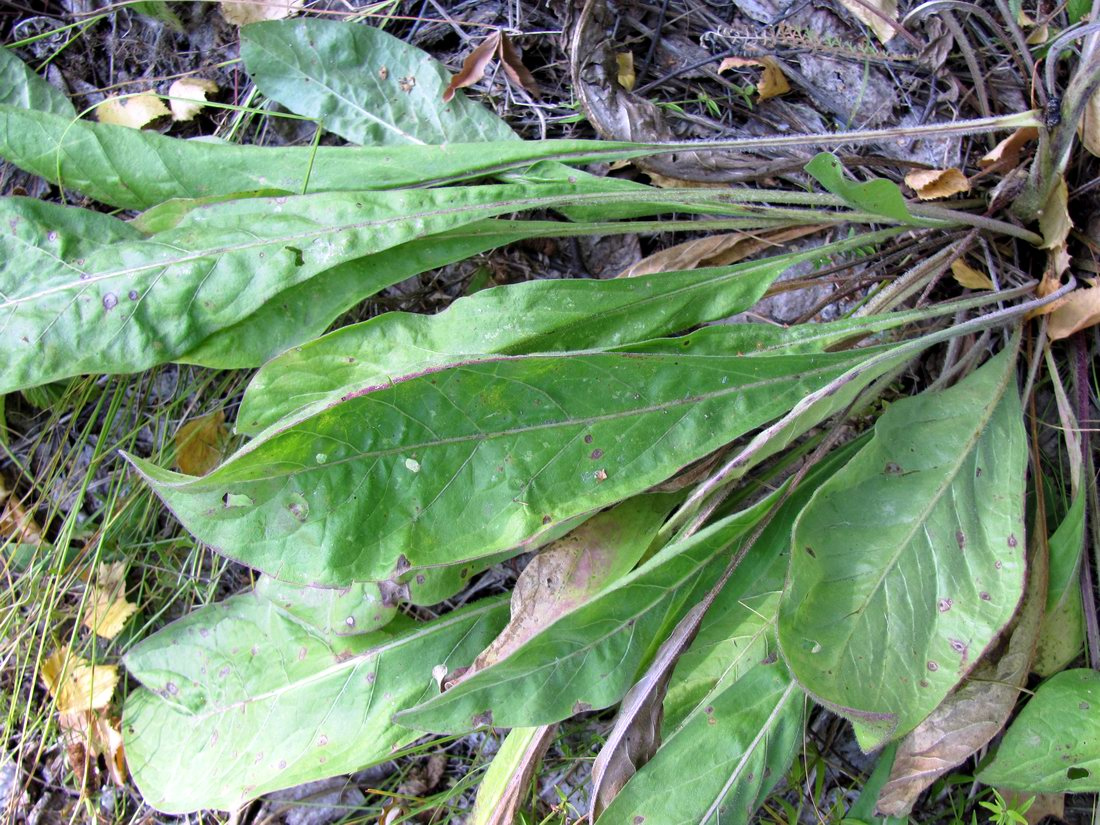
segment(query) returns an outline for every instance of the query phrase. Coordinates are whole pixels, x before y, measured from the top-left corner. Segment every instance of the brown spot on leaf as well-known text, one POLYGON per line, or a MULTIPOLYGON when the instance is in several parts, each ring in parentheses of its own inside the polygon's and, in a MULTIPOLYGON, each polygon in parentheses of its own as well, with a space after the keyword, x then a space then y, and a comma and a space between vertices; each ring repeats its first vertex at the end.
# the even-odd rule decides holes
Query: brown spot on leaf
POLYGON ((944 613, 949 611, 953 605, 953 601, 949 598, 941 598, 938 602, 938 607, 939 611, 944 613))
POLYGON ((901 466, 894 462, 888 462, 884 468, 884 473, 890 475, 899 475, 903 472, 901 466))
POLYGON ((587 444, 591 444, 593 440, 593 436, 590 434, 586 434, 584 437, 584 443, 587 444))
POLYGON ((493 715, 491 710, 487 710, 482 713, 474 715, 471 720, 474 727, 489 726, 492 724, 493 715))
POLYGON ((548 514, 542 517, 542 524, 545 525, 552 523, 552 516, 548 514))
POLYGON ((1014 534, 1010 534, 1007 540, 1007 543, 1010 548, 1014 548, 1018 545, 1017 539, 1014 534))
POLYGON ((574 715, 592 710, 592 705, 583 701, 579 701, 574 704, 572 711, 574 715))
POLYGON ((988 592, 982 591, 979 595, 980 599, 984 601, 991 601, 991 597, 988 592))
POLYGON ((299 650, 297 656, 299 661, 303 661, 306 657, 308 653, 307 648, 303 646, 299 650))
POLYGON ((601 468, 595 472, 595 478, 597 482, 601 482, 607 479, 608 475, 605 470, 601 468))
POLYGON ((955 534, 956 541, 960 550, 965 549, 966 542, 966 538, 964 533, 960 528, 955 534))
POLYGON ((596 460, 603 456, 603 449, 596 448, 591 452, 590 457, 592 460, 596 460))
POLYGON ((938 670, 939 666, 937 662, 930 660, 926 664, 928 671, 934 672, 938 670))

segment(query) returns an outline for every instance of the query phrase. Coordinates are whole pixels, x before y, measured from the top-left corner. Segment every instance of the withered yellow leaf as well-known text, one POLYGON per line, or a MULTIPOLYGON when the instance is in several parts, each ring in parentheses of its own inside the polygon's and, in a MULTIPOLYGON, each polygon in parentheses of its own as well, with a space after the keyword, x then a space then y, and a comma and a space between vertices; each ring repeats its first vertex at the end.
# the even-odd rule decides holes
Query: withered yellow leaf
POLYGON ((1044 242, 1042 248, 1052 250, 1065 247, 1066 240, 1073 225, 1068 212, 1068 191, 1064 177, 1059 177, 1041 210, 1039 216, 1039 223, 1044 242))
POLYGON ((49 692, 55 699, 59 713, 72 713, 95 710, 108 706, 118 680, 117 667, 112 665, 92 665, 86 660, 71 653, 67 648, 63 647, 52 652, 42 664, 40 674, 43 682, 49 692))
POLYGON ((615 53, 617 69, 617 79, 620 86, 627 91, 631 91, 634 87, 636 80, 636 75, 634 66, 633 55, 631 52, 615 53))
POLYGON ((983 168, 988 168, 995 165, 1002 165, 1010 169, 1018 165, 1023 148, 1038 137, 1038 129, 1034 127, 1026 127, 1017 130, 1001 141, 989 152, 979 160, 979 165, 983 168))
POLYGON ((139 129, 160 117, 169 115, 170 111, 153 91, 149 91, 125 97, 114 96, 108 98, 96 108, 97 119, 103 123, 118 125, 139 129))
POLYGON ((1082 118, 1078 126, 1078 133, 1084 147, 1095 156, 1100 156, 1100 90, 1092 94, 1087 101, 1082 118))
POLYGON ((113 563, 101 563, 97 569, 94 579, 90 584, 83 620, 83 624, 101 638, 112 639, 121 631, 126 622, 137 610, 137 606, 125 600, 125 565, 122 561, 113 563))
POLYGON ((40 529, 31 515, 16 498, 11 496, 2 479, 0 479, 0 543, 8 542, 38 545, 42 543, 42 537, 40 529))
POLYGON ((183 78, 171 83, 168 94, 171 99, 169 103, 174 121, 190 121, 204 106, 208 99, 206 95, 218 92, 218 86, 214 81, 203 78, 183 78))
POLYGON ((884 44, 893 38, 896 32, 894 28, 886 20, 897 21, 897 0, 840 0, 841 4, 858 19, 870 28, 878 40, 884 44))
POLYGON ((242 26, 251 23, 269 20, 277 20, 289 17, 302 7, 304 0, 222 0, 220 7, 223 18, 232 25, 242 26))
POLYGON ((1100 287, 1094 286, 1075 290, 1058 303, 1058 307, 1050 313, 1048 335, 1053 340, 1060 340, 1082 330, 1100 323, 1100 287))
POLYGON ((911 172, 905 176, 905 183, 916 192, 919 199, 926 200, 945 198, 963 192, 969 191, 970 187, 968 179, 959 169, 953 168, 943 169, 921 170, 911 172))
POLYGON ((762 71, 760 79, 756 85, 759 100, 763 101, 786 93, 790 91, 790 86, 777 61, 772 56, 762 56, 758 58, 747 58, 732 56, 722 59, 717 72, 721 73, 731 68, 744 67, 761 67, 762 71))
POLYGON ((197 476, 205 475, 220 462, 224 454, 224 447, 227 436, 224 411, 218 410, 210 414, 189 421, 182 425, 175 436, 177 450, 176 463, 181 472, 197 476))
POLYGON ((951 264, 951 270, 956 281, 965 288, 987 290, 995 288, 992 280, 984 273, 970 266, 964 260, 958 259, 951 264))
POLYGON ((94 769, 94 758, 103 755, 110 778, 118 786, 124 785, 127 775, 123 740, 118 722, 97 711, 78 711, 59 714, 58 720, 70 765, 76 776, 85 778, 80 784, 86 784, 88 778, 85 772, 86 763, 94 769))

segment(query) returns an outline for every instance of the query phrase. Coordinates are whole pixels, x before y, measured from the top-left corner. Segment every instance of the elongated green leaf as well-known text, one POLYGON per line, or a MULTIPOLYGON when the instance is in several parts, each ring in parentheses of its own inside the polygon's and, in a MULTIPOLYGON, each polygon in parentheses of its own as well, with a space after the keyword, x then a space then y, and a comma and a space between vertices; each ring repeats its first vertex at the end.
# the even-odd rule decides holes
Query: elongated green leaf
MULTIPOLYGON (((402 714, 401 723, 432 731, 460 730, 475 719, 508 727, 557 722, 583 709, 602 708, 619 701, 674 626, 718 580, 732 555, 779 495, 775 493, 749 509, 729 516, 687 539, 667 546, 635 571, 609 587, 579 609, 560 618, 505 659, 419 707, 402 714)), ((818 485, 848 457, 843 451, 810 473, 762 533, 716 601, 714 618, 708 615, 694 649, 687 651, 673 676, 669 698, 680 718, 688 714, 685 705, 710 690, 719 678, 707 648, 745 632, 754 633, 739 601, 755 606, 766 588, 776 585, 772 575, 789 550, 791 525, 818 485), (722 628, 719 622, 737 616, 744 624, 722 628)), ((748 661, 729 661, 726 685, 750 667, 748 661)), ((724 649, 737 651, 738 643, 724 649)))
POLYGON ((897 402, 879 419, 871 444, 819 490, 796 524, 789 586, 783 598, 779 623, 779 643, 795 677, 811 695, 853 720, 859 742, 867 751, 914 728, 958 684, 1013 615, 1022 594, 1024 578, 1023 502, 1026 456, 1012 347, 954 388, 897 402))
POLYGON ((190 212, 174 228, 142 240, 109 243, 83 257, 62 253, 45 261, 39 250, 51 237, 37 210, 22 199, 8 199, 0 206, 12 231, 0 234, 0 252, 6 259, 0 283, 0 324, 5 332, 0 342, 0 358, 6 359, 0 393, 86 372, 131 372, 183 356, 215 331, 245 319, 281 291, 340 264, 419 238, 499 214, 579 199, 571 187, 502 185, 433 190, 323 194, 282 198, 253 198, 209 205, 190 212))
POLYGON ((506 616, 506 602, 494 598, 423 625, 400 619, 387 630, 356 636, 328 637, 254 592, 197 611, 137 645, 125 658, 127 668, 146 688, 129 693, 122 719, 128 765, 146 801, 163 811, 177 813, 205 808, 236 809, 241 803, 268 791, 351 771, 389 758, 393 750, 414 740, 418 734, 392 724, 391 714, 437 692, 432 672, 439 664, 451 668, 466 664, 497 633, 506 616))
POLYGON ((854 246, 851 240, 809 251, 728 266, 658 274, 629 279, 537 281, 485 290, 454 302, 447 310, 434 316, 388 313, 361 324, 349 326, 278 357, 264 366, 252 381, 242 401, 236 431, 252 435, 291 413, 306 414, 365 388, 387 382, 391 376, 414 373, 471 355, 495 353, 507 354, 580 350, 620 346, 735 314, 753 305, 775 279, 790 267, 823 254, 842 252, 854 246))
POLYGON ((591 353, 544 356, 489 357, 398 379, 350 397, 321 413, 283 427, 271 427, 204 478, 190 478, 135 459, 135 464, 181 522, 202 540, 249 565, 294 582, 335 584, 355 580, 384 580, 407 571, 491 555, 535 537, 556 523, 641 492, 684 466, 780 413, 869 355, 861 352, 759 359, 591 353))
POLYGON ((546 222, 509 221, 494 219, 410 242, 342 264, 275 295, 253 314, 232 325, 214 333, 177 360, 188 363, 225 369, 257 367, 289 348, 311 341, 326 331, 336 319, 361 301, 387 287, 423 272, 455 262, 526 237, 529 231, 546 226, 546 222))
POLYGON ((685 720, 681 727, 662 745, 656 756, 635 774, 597 820, 600 825, 634 825, 643 821, 668 825, 705 825, 709 823, 747 822, 774 785, 786 774, 801 739, 804 697, 782 663, 773 658, 765 663, 760 663, 685 720))
POLYGON ((447 105, 440 102, 450 79, 449 71, 423 51, 369 25, 318 19, 298 19, 258 23, 241 29, 241 56, 247 71, 262 93, 293 111, 320 121, 326 129, 354 143, 365 145, 454 143, 519 139, 512 130, 491 111, 459 94, 447 105))
POLYGON ((1100 791, 1100 673, 1090 669, 1075 669, 1057 674, 1042 684, 1007 730, 992 760, 976 775, 982 783, 1029 792, 1075 793, 1100 791))
POLYGON ((815 156, 805 168, 826 190, 840 197, 854 208, 885 216, 900 223, 915 221, 898 186, 889 180, 879 179, 858 183, 847 178, 840 160, 833 154, 822 152, 815 156))
POLYGON ((1085 496, 1079 492, 1074 498, 1063 521, 1049 538, 1050 576, 1046 605, 1032 668, 1039 676, 1049 676, 1063 669, 1077 657, 1085 640, 1083 607, 1079 576, 1082 551, 1085 545, 1085 496))
POLYGON ((555 736, 558 727, 552 725, 533 728, 515 728, 511 730, 495 755, 479 786, 474 809, 468 821, 468 825, 512 825, 545 753, 555 736))
POLYGON ((0 47, 0 104, 47 112, 63 117, 76 118, 76 110, 66 95, 51 84, 44 80, 7 48, 0 47))

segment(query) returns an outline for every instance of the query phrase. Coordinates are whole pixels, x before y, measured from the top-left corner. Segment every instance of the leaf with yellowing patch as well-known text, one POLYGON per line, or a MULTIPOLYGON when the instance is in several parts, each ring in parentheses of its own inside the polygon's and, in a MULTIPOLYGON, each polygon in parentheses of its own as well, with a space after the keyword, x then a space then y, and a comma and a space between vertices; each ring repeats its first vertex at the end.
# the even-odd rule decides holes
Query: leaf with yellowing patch
POLYGON ((223 18, 232 25, 242 26, 251 23, 264 21, 285 19, 295 13, 302 7, 304 0, 222 0, 220 7, 223 18))
POLYGON ((214 81, 203 78, 183 78, 171 83, 168 94, 171 99, 169 104, 174 121, 190 121, 205 105, 207 101, 207 94, 214 94, 220 89, 214 81))
POLYGON ((83 624, 101 638, 112 639, 121 631, 126 622, 137 610, 137 606, 125 599, 125 562, 114 563, 101 563, 96 570, 94 581, 90 583, 83 624))
POLYGON ((1027 144, 1037 139, 1038 135, 1038 129, 1033 127, 1026 127, 1017 130, 1001 141, 989 152, 979 160, 979 165, 983 168, 990 168, 996 166, 1001 166, 1005 168, 1013 168, 1019 164, 1022 151, 1027 144))
POLYGON ((911 172, 905 176, 905 183, 916 192, 919 199, 928 200, 944 198, 970 190, 970 185, 968 179, 959 169, 953 168, 943 169, 921 170, 911 172))
POLYGON ((1100 287, 1092 286, 1087 288, 1076 289, 1059 302, 1057 308, 1050 313, 1048 335, 1053 340, 1063 339, 1079 331, 1100 323, 1100 287))
POLYGON ((225 415, 221 409, 207 415, 189 421, 182 425, 175 436, 177 450, 176 463, 181 472, 198 476, 205 475, 220 463, 224 455, 224 448, 228 434, 225 427, 225 415))
POLYGON ((878 40, 884 44, 890 41, 895 35, 895 28, 888 21, 897 21, 897 0, 840 0, 841 5, 859 20, 870 28, 878 40))
POLYGON ((106 707, 111 699, 118 680, 117 667, 112 665, 94 665, 63 647, 52 652, 41 665, 40 676, 50 695, 54 697, 59 713, 70 713, 95 710, 106 707))
POLYGON ((96 108, 97 119, 102 123, 117 125, 140 129, 160 117, 169 115, 170 111, 153 91, 149 91, 125 97, 114 96, 108 98, 96 108))
POLYGON ((995 286, 989 276, 972 267, 960 258, 951 264, 951 270, 956 281, 962 286, 971 289, 990 290, 995 286))

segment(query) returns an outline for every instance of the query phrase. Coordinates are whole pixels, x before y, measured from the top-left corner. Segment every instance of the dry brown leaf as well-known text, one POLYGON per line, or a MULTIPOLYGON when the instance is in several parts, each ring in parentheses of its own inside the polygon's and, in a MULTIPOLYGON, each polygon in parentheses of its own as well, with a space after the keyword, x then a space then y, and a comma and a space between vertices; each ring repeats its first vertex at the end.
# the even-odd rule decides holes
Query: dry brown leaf
POLYGON ((448 689, 501 660, 559 617, 578 608, 616 576, 622 574, 620 552, 624 531, 631 529, 624 525, 621 512, 610 510, 593 517, 562 538, 542 549, 528 564, 517 579, 511 598, 511 616, 508 624, 497 637, 475 660, 470 668, 456 673, 444 686, 448 689))
POLYGON ((534 77, 522 62, 509 37, 501 32, 499 54, 504 72, 511 82, 523 88, 533 97, 537 98, 540 94, 540 89, 534 77))
POLYGON ((1100 287, 1077 288, 1063 299, 1057 302, 1058 306, 1050 313, 1048 335, 1052 341, 1066 338, 1081 330, 1100 323, 1100 287))
POLYGON ((218 410, 207 415, 189 421, 182 425, 175 436, 176 451, 176 463, 180 471, 189 475, 202 476, 217 466, 223 457, 227 434, 224 411, 218 410))
POLYGON ((89 585, 89 591, 82 623, 89 629, 101 638, 112 639, 121 631, 126 622, 137 609, 136 605, 127 601, 125 597, 125 573, 126 567, 124 561, 113 563, 102 563, 97 567, 94 579, 89 585))
POLYGON ((40 676, 49 693, 55 698, 59 713, 71 713, 96 710, 106 707, 110 701, 118 679, 117 667, 110 665, 97 665, 93 667, 89 662, 73 654, 66 648, 59 648, 51 653, 42 663, 40 676))
POLYGON ((751 66, 763 68, 760 79, 756 84, 758 98, 762 101, 790 92, 790 86, 778 62, 772 56, 763 56, 755 59, 733 56, 724 58, 719 65, 718 73, 722 73, 730 68, 751 66))
POLYGON ((896 33, 895 28, 889 24, 886 20, 897 21, 897 0, 840 0, 841 4, 858 19, 870 28, 878 40, 884 44, 890 41, 896 33))
POLYGON ((751 235, 739 232, 727 233, 709 236, 679 244, 651 255, 619 273, 616 277, 634 277, 656 273, 693 269, 704 266, 726 266, 765 251, 778 248, 790 241, 819 231, 822 227, 810 225, 759 233, 751 235))
POLYGON ((1034 127, 1026 127, 1017 130, 1001 141, 989 152, 979 160, 979 165, 983 168, 989 168, 996 165, 1011 169, 1019 164, 1022 151, 1027 144, 1037 139, 1038 135, 1038 129, 1034 127))
POLYGON ((304 4, 304 0, 222 0, 220 7, 223 18, 232 25, 241 26, 261 21, 285 19, 299 10, 304 4))
POLYGON ((97 118, 102 123, 124 126, 139 129, 160 117, 170 115, 170 111, 153 91, 146 92, 126 97, 109 97, 95 109, 97 118))
POLYGON ((111 779, 117 786, 124 786, 127 775, 123 741, 118 721, 95 711, 78 711, 59 714, 59 723, 68 761, 81 787, 89 787, 93 784, 87 770, 94 767, 96 758, 103 756, 111 779))
POLYGON ((988 275, 972 267, 960 258, 951 263, 951 270, 956 281, 964 287, 971 289, 990 290, 995 287, 988 275))
POLYGON ((1029 672, 1046 598, 1048 564, 1045 552, 1032 552, 1030 562, 1029 587, 1007 641, 992 657, 987 654, 968 678, 899 744, 889 779, 880 792, 876 807, 880 815, 907 816, 918 796, 940 776, 960 764, 985 745, 1001 730, 1012 712, 1029 672))
POLYGON ((11 496, 4 482, 0 478, 0 543, 12 542, 38 545, 42 544, 42 534, 32 515, 28 513, 17 499, 11 496))
POLYGON ((481 80, 490 61, 500 50, 501 44, 501 31, 493 32, 466 57, 459 72, 453 76, 442 97, 443 102, 449 102, 459 88, 463 88, 473 85, 481 80))
POLYGON ((615 53, 617 72, 617 80, 620 86, 627 91, 631 91, 634 87, 636 80, 636 74, 634 66, 633 55, 631 52, 615 53))
POLYGON ((958 168, 922 170, 911 172, 905 176, 905 183, 916 192, 919 199, 928 200, 944 198, 970 190, 970 185, 968 179, 958 168))
POLYGON ((214 81, 203 78, 182 78, 172 83, 169 89, 168 94, 171 99, 169 103, 174 121, 190 121, 203 108, 207 101, 207 94, 214 94, 220 89, 214 81))
POLYGON ((1100 89, 1091 95, 1086 103, 1083 115, 1078 127, 1078 134, 1084 147, 1095 156, 1100 156, 1100 89))
MULTIPOLYGON (((687 188, 710 189, 727 189, 729 184, 713 182, 687 180, 666 176, 648 169, 644 169, 650 180, 651 184, 660 188, 687 188)), ((631 161, 614 162, 610 167, 613 172, 617 168, 621 168, 631 165, 631 161)))

